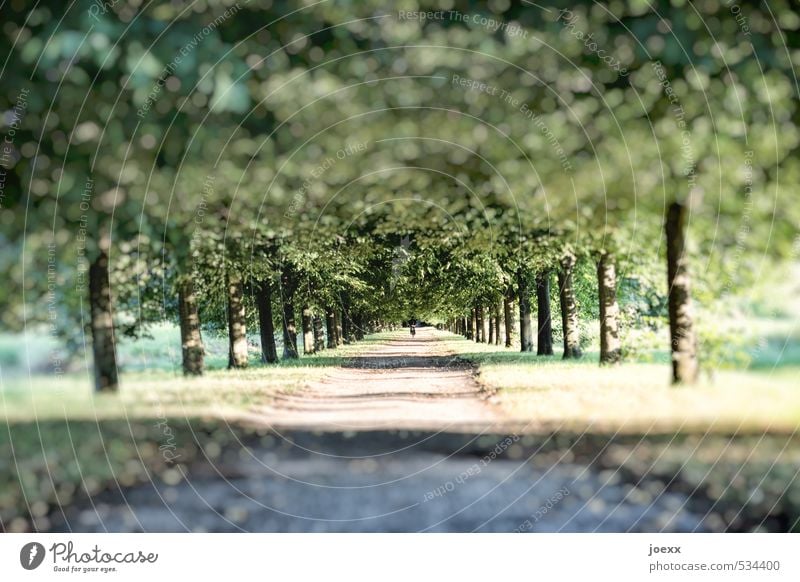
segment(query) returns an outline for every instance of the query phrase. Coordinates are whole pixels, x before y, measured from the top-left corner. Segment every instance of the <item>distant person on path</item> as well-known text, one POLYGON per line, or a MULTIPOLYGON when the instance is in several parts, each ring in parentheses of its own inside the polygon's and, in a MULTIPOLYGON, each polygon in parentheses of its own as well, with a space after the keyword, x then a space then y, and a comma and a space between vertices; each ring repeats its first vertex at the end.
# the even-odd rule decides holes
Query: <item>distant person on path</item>
POLYGON ((410 333, 412 337, 414 337, 416 333, 415 328, 415 324, 412 320, 412 322, 410 322, 410 333))

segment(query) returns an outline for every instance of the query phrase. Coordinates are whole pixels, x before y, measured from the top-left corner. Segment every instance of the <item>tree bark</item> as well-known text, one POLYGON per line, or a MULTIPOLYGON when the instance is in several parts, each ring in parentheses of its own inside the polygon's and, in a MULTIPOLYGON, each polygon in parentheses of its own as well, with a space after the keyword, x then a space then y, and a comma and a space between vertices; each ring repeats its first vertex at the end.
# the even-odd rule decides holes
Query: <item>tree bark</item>
POLYGON ((500 307, 498 303, 495 303, 494 308, 495 312, 494 315, 494 324, 495 332, 494 336, 495 341, 495 345, 499 346, 501 344, 500 325, 500 307))
POLYGON ((92 337, 95 388, 96 392, 116 392, 119 387, 114 328, 113 323, 113 306, 110 285, 108 259, 108 255, 105 250, 101 250, 99 256, 90 264, 89 273, 90 325, 92 337))
POLYGON ((341 346, 344 342, 344 338, 343 333, 341 312, 334 308, 333 313, 335 322, 336 346, 341 346))
POLYGON ((337 346, 336 329, 336 324, 335 311, 332 309, 328 309, 326 312, 326 324, 327 344, 327 348, 332 349, 337 346))
POLYGON ((489 330, 488 337, 488 343, 493 345, 494 341, 494 319, 493 315, 490 314, 488 318, 488 326, 489 330))
POLYGON ((537 274, 536 281, 537 307, 537 355, 553 355, 553 345, 551 316, 550 295, 550 271, 546 270, 537 274))
POLYGON ((512 347, 512 342, 514 330, 513 311, 513 305, 512 307, 513 299, 511 293, 507 293, 503 300, 504 319, 505 337, 505 347, 512 347))
POLYGON ((323 324, 322 317, 318 313, 314 313, 312 320, 313 326, 314 348, 316 353, 325 349, 325 337, 323 329, 323 324))
POLYGON ((562 324, 563 345, 564 345, 563 359, 579 359, 582 355, 580 344, 580 335, 577 308, 573 285, 573 273, 576 261, 572 253, 562 257, 561 268, 558 273, 559 295, 562 324))
POLYGON ((486 341, 485 318, 484 315, 484 310, 483 306, 479 306, 476 308, 477 320, 477 326, 479 334, 479 339, 477 340, 481 343, 485 343, 486 341))
POLYGON ((248 363, 248 349, 246 333, 246 317, 242 279, 237 273, 228 276, 228 319, 229 341, 229 357, 228 368, 246 368, 248 363))
POLYGON ((313 354, 315 350, 314 334, 312 324, 312 319, 313 315, 309 306, 304 304, 302 311, 301 318, 303 337, 303 348, 304 354, 313 354))
POLYGON ((600 310, 600 364, 616 364, 620 362, 621 356, 621 349, 619 337, 618 320, 619 309, 616 299, 616 269, 614 257, 610 253, 602 252, 597 268, 600 310))
POLYGON ((473 308, 474 332, 474 341, 478 344, 481 340, 481 330, 482 326, 481 324, 479 312, 477 308, 473 308))
POLYGON ((297 346, 297 340, 296 319, 294 306, 291 299, 286 299, 283 305, 283 317, 282 330, 284 347, 283 352, 283 359, 295 359, 299 357, 297 346))
POLYGON ((274 363, 278 361, 277 351, 274 334, 275 334, 273 318, 271 287, 270 282, 265 280, 259 283, 256 287, 256 302, 258 313, 261 344, 262 362, 269 363, 274 363))
POLYGON ((353 343, 354 339, 352 331, 352 323, 347 309, 345 306, 342 310, 341 320, 343 337, 343 343, 348 344, 353 343))
POLYGON ((533 340, 531 324, 531 315, 529 290, 527 281, 523 275, 520 275, 518 281, 520 324, 520 334, 521 352, 531 352, 533 348, 533 340))
POLYGON ((178 286, 179 319, 181 338, 183 375, 188 376, 198 376, 203 374, 204 368, 204 350, 201 333, 197 299, 191 278, 186 278, 178 286))
POLYGON ((297 346, 297 338, 296 315, 294 304, 294 297, 297 286, 297 278, 290 264, 284 264, 282 268, 280 282, 280 300, 282 320, 283 353, 282 355, 283 359, 295 359, 299 357, 297 346))
POLYGON ((356 342, 364 339, 364 318, 363 314, 359 312, 353 315, 353 323, 352 327, 356 342))
POLYGON ((674 202, 668 208, 665 226, 667 242, 668 284, 668 306, 670 329, 672 361, 673 383, 695 383, 699 374, 699 367, 697 351, 697 343, 694 327, 691 294, 691 279, 688 269, 688 262, 685 254, 687 209, 682 203, 674 202))

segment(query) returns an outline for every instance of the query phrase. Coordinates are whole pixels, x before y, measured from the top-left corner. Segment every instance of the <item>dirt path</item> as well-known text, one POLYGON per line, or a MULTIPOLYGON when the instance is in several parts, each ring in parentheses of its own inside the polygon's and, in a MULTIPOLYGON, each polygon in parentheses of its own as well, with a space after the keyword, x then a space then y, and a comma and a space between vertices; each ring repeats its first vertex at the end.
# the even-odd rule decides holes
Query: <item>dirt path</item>
POLYGON ((279 393, 271 404, 254 408, 248 420, 281 429, 310 429, 333 431, 397 429, 442 430, 453 432, 482 432, 490 429, 498 420, 491 404, 487 403, 487 396, 473 378, 473 368, 446 351, 439 332, 432 328, 420 328, 415 337, 402 335, 379 344, 351 359, 346 366, 337 368, 321 381, 308 387, 279 393))
POLYGON ((508 430, 508 424, 475 381, 472 368, 448 354, 438 332, 423 327, 415 338, 399 335, 374 346, 310 387, 278 394, 272 404, 252 409, 241 421, 257 425, 258 437, 249 436, 224 450, 215 458, 179 466, 181 478, 171 485, 158 480, 108 493, 67 508, 66 520, 54 515, 54 531, 115 531, 403 532, 622 531, 708 531, 720 527, 688 507, 685 494, 597 463, 607 444, 586 445, 583 436, 562 444, 548 436, 518 436, 508 430))

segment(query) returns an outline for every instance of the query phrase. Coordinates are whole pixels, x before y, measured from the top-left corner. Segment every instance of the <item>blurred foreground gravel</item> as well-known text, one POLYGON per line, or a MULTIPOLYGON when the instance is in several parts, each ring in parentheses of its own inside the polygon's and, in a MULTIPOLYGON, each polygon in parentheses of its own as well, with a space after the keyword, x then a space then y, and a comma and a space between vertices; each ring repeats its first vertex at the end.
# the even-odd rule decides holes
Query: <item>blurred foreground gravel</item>
MULTIPOLYGON (((197 461, 174 472, 156 482, 102 495, 66 509, 63 516, 53 516, 54 531, 103 531, 410 532, 514 532, 602 532, 715 531, 789 528, 779 515, 768 516, 754 500, 736 507, 738 497, 717 501, 707 496, 714 483, 709 472, 702 487, 695 487, 684 478, 683 471, 697 471, 697 466, 687 462, 686 451, 697 447, 690 439, 654 438, 647 442, 597 436, 515 437, 380 431, 376 432, 264 434, 219 455, 215 462, 197 461), (679 466, 670 465, 669 459, 681 459, 679 466)), ((721 437, 703 439, 704 448, 721 450, 727 440, 721 437)), ((722 475, 725 464, 720 456, 715 461, 723 481, 732 482, 722 475)))

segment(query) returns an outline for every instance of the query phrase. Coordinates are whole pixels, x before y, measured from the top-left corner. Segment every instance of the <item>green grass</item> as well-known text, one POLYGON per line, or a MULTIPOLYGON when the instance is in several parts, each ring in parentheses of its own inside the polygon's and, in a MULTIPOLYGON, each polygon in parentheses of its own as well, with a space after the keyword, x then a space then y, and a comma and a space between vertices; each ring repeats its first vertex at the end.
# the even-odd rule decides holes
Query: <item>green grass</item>
POLYGON ((800 369, 789 362, 774 371, 722 369, 703 375, 697 386, 677 387, 670 384, 671 370, 667 359, 650 357, 610 367, 599 367, 597 351, 587 351, 581 360, 563 361, 560 356, 541 356, 473 342, 457 336, 450 336, 447 341, 449 349, 478 367, 477 380, 488 390, 494 392, 503 412, 529 430, 544 431, 556 429, 633 432, 691 432, 702 431, 791 432, 800 427, 800 369))
MULTIPOLYGON (((229 412, 269 402, 277 391, 295 390, 322 378, 332 366, 340 366, 348 359, 385 339, 385 334, 374 334, 355 344, 348 345, 292 360, 282 360, 274 364, 262 364, 258 348, 251 348, 249 368, 233 370, 221 368, 208 370, 202 377, 184 377, 179 368, 156 367, 122 372, 119 394, 106 395, 93 393, 89 371, 75 372, 58 377, 45 375, 19 376, 6 380, 0 393, 0 421, 17 421, 58 418, 83 419, 126 417, 147 417, 156 414, 187 416, 218 415, 223 411, 229 412)), ((164 341, 163 334, 159 339, 147 340, 149 347, 144 351, 154 351, 150 342, 164 341)))
MULTIPOLYGON (((121 347, 122 387, 118 395, 94 395, 86 369, 56 378, 45 375, 3 377, 0 406, 0 519, 10 531, 30 528, 30 520, 44 528, 49 509, 111 487, 131 485, 153 478, 170 483, 182 478, 163 450, 179 455, 182 463, 205 453, 211 456, 225 454, 226 443, 258 429, 225 425, 253 407, 271 402, 278 391, 294 390, 323 377, 330 368, 398 333, 375 334, 356 344, 272 365, 260 364, 257 348, 252 350, 251 366, 245 370, 212 369, 201 378, 184 378, 168 347, 176 345, 175 328, 154 329, 153 338, 121 347)), ((558 357, 539 357, 446 335, 443 347, 478 366, 478 381, 493 391, 501 412, 522 431, 546 433, 552 430, 643 433, 728 431, 784 433, 800 426, 800 371, 795 344, 781 355, 773 340, 767 340, 751 370, 722 370, 695 387, 676 388, 669 385, 668 353, 651 352, 615 368, 599 368, 596 351, 587 351, 582 360, 565 362, 558 357), (781 362, 775 370, 767 362, 781 362)), ((46 359, 51 345, 31 342, 27 345, 0 336, 2 357, 28 349, 32 358, 46 359)), ((211 368, 227 365, 227 346, 217 349, 207 336, 211 368)), ((773 337, 787 337, 783 331, 770 328, 773 337)))
MULTIPOLYGON (((9 532, 48 527, 47 514, 54 507, 67 505, 78 496, 92 495, 109 488, 132 485, 154 479, 173 484, 182 478, 171 461, 188 462, 202 454, 213 458, 226 450, 226 444, 249 434, 266 435, 265 431, 234 422, 251 408, 270 403, 278 391, 295 390, 323 377, 327 371, 385 338, 378 333, 358 343, 294 360, 264 366, 254 352, 249 369, 240 370, 210 370, 200 378, 184 378, 178 371, 166 366, 123 372, 119 394, 94 394, 88 373, 73 373, 57 378, 43 374, 6 380, 0 394, 0 520, 9 532)), ((149 359, 167 360, 157 346, 169 341, 169 330, 165 330, 141 349, 149 359)))

